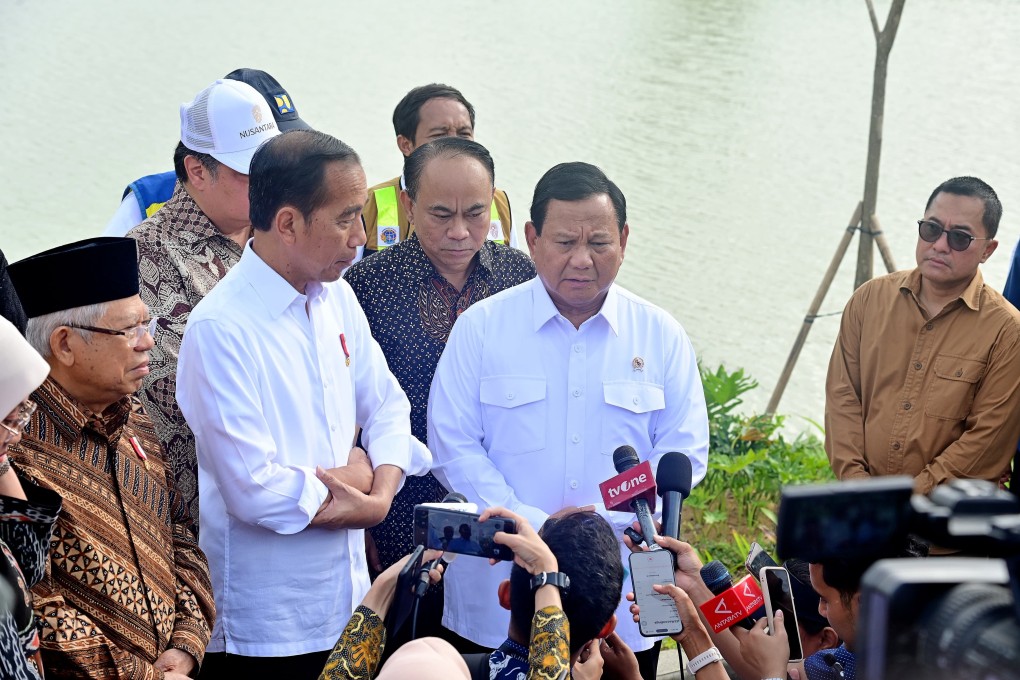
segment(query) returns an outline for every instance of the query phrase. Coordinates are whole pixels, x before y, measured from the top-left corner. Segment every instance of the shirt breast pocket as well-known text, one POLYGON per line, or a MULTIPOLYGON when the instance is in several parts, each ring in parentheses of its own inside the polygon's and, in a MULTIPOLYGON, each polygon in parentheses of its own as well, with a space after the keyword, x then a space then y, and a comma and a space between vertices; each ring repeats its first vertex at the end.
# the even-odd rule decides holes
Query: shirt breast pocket
POLYGON ((494 376, 480 380, 480 398, 484 414, 484 438, 487 450, 492 454, 518 455, 545 449, 547 412, 546 393, 547 386, 545 378, 522 376, 494 376))
POLYGON ((977 384, 984 375, 987 362, 948 355, 938 355, 935 360, 934 369, 935 376, 931 384, 925 407, 925 414, 931 417, 949 420, 962 420, 969 414, 973 403, 977 384))
POLYGON ((636 381, 614 381, 603 383, 603 389, 605 406, 603 410, 601 451, 602 455, 612 455, 617 447, 626 443, 634 445, 640 457, 646 457, 649 451, 642 451, 638 443, 644 442, 650 447, 653 421, 665 407, 664 387, 651 383, 636 381))

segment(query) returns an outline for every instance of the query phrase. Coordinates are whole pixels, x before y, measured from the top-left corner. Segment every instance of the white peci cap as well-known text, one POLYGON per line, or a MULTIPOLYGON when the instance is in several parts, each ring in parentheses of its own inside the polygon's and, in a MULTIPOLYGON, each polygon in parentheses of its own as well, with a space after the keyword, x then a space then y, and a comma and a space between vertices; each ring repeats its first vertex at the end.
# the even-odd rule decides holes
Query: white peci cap
POLYGON ((180 105, 181 141, 190 150, 208 154, 237 172, 248 175, 252 157, 261 144, 280 133, 272 112, 263 96, 248 84, 233 80, 218 80, 197 95, 192 102, 180 105))

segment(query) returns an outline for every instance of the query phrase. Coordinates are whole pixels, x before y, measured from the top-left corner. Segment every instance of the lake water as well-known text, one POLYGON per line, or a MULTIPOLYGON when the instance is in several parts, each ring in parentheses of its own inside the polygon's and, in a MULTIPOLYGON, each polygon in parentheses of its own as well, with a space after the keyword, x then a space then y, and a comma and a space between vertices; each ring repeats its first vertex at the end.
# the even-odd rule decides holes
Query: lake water
MULTIPOLYGON (((0 216, 0 246, 11 259, 101 232, 127 182, 143 174, 169 169, 179 130, 178 106, 216 78, 242 65, 268 70, 286 86, 306 121, 349 142, 362 156, 370 184, 396 175, 401 163, 390 121, 393 107, 408 89, 431 81, 447 82, 461 89, 478 110, 476 136, 496 158, 497 184, 508 192, 521 225, 536 181, 554 163, 580 159, 600 165, 628 197, 632 234, 620 283, 670 310, 683 323, 705 362, 746 368, 763 385, 747 399, 749 409, 763 410, 813 295, 863 189, 875 44, 864 0, 583 0, 492 2, 341 2, 247 3, 3 0, 0 4, 0 216)), ((912 267, 917 220, 932 188, 951 175, 976 174, 996 187, 1005 206, 1000 248, 983 270, 990 284, 1001 289, 1020 228, 1020 86, 1020 3, 1013 0, 908 0, 890 61, 878 214, 899 267, 912 267)), ((835 315, 817 320, 779 411, 821 421, 825 369, 839 322, 835 315)), ((854 266, 848 257, 821 312, 839 311, 851 292, 854 266)), ((875 0, 883 24, 888 0, 875 0)), ((792 418, 794 429, 808 428, 806 421, 792 418)))

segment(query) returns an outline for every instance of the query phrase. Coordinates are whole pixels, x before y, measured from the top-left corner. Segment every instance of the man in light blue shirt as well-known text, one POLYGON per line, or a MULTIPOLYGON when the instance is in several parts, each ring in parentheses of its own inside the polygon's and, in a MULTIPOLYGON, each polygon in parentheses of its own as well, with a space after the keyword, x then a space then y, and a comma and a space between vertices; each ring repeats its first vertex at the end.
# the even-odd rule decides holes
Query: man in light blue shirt
MULTIPOLYGON (((526 517, 533 526, 541 526, 548 516, 566 507, 592 506, 621 532, 635 519, 632 513, 607 512, 600 500, 598 484, 615 475, 612 455, 617 446, 630 445, 655 467, 663 454, 674 450, 690 456, 695 483, 705 475, 708 443, 707 413, 695 353, 683 329, 668 313, 614 284, 629 238, 624 194, 598 168, 582 162, 556 165, 538 182, 525 234, 539 277, 479 302, 464 312, 456 322, 432 383, 428 417, 428 439, 437 463, 433 471, 448 490, 460 492, 481 506, 500 505, 526 517)), ((473 642, 490 648, 502 643, 507 613, 475 593, 493 591, 508 572, 506 565, 489 566, 482 561, 459 560, 447 577, 444 625, 473 642)), ((647 650, 653 642, 640 636, 624 601, 618 613, 620 637, 635 650, 647 650)), ((644 659, 654 675, 654 653, 644 659)))

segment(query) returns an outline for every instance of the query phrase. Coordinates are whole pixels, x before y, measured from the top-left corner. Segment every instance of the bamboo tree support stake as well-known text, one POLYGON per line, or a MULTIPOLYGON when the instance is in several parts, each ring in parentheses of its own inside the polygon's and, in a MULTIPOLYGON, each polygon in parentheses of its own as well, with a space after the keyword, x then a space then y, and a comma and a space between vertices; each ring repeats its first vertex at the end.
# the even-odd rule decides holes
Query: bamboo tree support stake
POLYGON ((863 200, 863 208, 856 274, 854 288, 858 288, 872 277, 873 269, 873 222, 876 211, 883 124, 885 92, 889 57, 898 27, 905 0, 892 0, 884 29, 880 29, 872 0, 865 0, 876 42, 876 48, 869 142, 863 200))
POLYGON ((853 214, 813 300, 789 355, 783 370, 766 409, 767 414, 774 414, 786 387, 814 321, 841 263, 845 256, 851 241, 860 224, 863 204, 859 202, 853 214))
POLYGON ((872 234, 881 256, 885 267, 888 273, 894 273, 897 269, 877 216, 872 216, 872 227, 874 230, 872 234))

